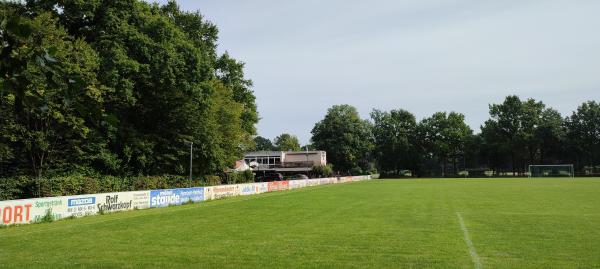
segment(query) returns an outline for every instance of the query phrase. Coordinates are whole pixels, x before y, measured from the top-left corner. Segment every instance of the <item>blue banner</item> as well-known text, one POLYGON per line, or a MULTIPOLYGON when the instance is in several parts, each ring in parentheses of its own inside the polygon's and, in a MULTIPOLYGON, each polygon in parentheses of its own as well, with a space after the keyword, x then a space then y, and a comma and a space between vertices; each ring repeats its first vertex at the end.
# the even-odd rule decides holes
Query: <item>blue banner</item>
POLYGON ((180 205, 190 201, 197 202, 204 201, 204 187, 197 187, 195 188, 166 189, 164 190, 154 190, 150 191, 150 207, 165 207, 175 205, 180 205))

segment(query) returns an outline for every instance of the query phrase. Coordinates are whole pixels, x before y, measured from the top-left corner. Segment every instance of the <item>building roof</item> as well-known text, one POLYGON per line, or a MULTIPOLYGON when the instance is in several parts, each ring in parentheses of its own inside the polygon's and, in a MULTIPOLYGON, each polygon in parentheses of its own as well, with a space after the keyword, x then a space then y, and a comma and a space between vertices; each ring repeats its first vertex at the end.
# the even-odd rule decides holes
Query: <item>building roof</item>
POLYGON ((247 157, 260 156, 273 156, 275 157, 284 155, 282 151, 256 151, 254 152, 248 152, 244 155, 247 157))
POLYGON ((324 151, 256 151, 252 152, 249 152, 245 153, 245 157, 264 156, 272 156, 274 157, 286 155, 309 154, 321 154, 326 152, 324 151))
POLYGON ((325 153, 325 151, 285 151, 287 152, 283 152, 287 155, 296 155, 313 154, 318 154, 325 153))

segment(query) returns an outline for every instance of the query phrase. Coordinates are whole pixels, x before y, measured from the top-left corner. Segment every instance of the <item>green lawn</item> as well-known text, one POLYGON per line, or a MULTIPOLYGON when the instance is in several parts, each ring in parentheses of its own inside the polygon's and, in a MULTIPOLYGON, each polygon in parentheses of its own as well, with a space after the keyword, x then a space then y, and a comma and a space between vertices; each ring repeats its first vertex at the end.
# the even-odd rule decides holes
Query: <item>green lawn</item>
POLYGON ((418 180, 383 180, 322 186, 290 191, 227 199, 169 208, 144 210, 0 229, 0 268, 290 268, 589 268, 600 268, 600 179, 476 179, 461 180, 422 179, 418 180), (468 246, 466 237, 472 241, 472 250, 468 246), (464 226, 462 230, 459 218, 463 220, 464 226), (479 257, 478 264, 473 257, 479 257))

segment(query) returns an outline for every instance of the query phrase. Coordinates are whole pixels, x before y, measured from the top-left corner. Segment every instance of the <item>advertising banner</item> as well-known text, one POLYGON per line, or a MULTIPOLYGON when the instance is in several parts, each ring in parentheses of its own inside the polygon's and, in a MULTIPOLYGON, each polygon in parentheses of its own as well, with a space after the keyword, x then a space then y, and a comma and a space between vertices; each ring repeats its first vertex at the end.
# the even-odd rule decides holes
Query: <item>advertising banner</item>
POLYGON ((323 178, 319 179, 319 185, 332 184, 337 183, 337 178, 323 178))
POLYGON ((259 185, 255 183, 250 183, 248 184, 239 184, 239 195, 251 195, 259 193, 259 185))
POLYGON ((268 188, 268 182, 260 182, 258 183, 254 183, 258 188, 257 194, 258 193, 265 193, 269 191, 268 188))
POLYGON ((306 187, 307 183, 307 180, 290 180, 289 183, 289 189, 295 189, 302 188, 306 187))
POLYGON ((29 199, 6 201, 0 202, 0 211, 1 223, 5 225, 14 224, 22 224, 36 222, 40 220, 50 211, 54 219, 60 219, 73 216, 79 217, 96 214, 101 210, 105 212, 110 212, 126 210, 130 210, 136 208, 141 209, 149 207, 149 191, 138 191, 134 192, 126 192, 68 196, 29 199))
POLYGON ((48 209, 51 209, 54 215, 59 215, 56 217, 62 217, 61 212, 57 212, 54 208, 64 208, 63 199, 57 198, 41 198, 37 199, 30 199, 7 201, 0 202, 0 212, 1 222, 3 225, 31 223, 36 221, 43 217, 48 209))
POLYGON ((150 199, 149 198, 149 191, 138 191, 134 192, 129 192, 109 193, 92 195, 96 198, 96 205, 98 211, 110 212, 130 210, 137 208, 140 209, 148 208, 150 199))
POLYGON ((337 180, 341 183, 351 182, 353 181, 353 177, 349 176, 347 177, 341 177, 337 180))
POLYGON ((307 184, 305 185, 310 186, 315 186, 319 185, 319 179, 310 179, 306 180, 307 184))
POLYGON ((152 190, 150 192, 150 207, 165 207, 175 205, 180 205, 190 201, 196 202, 205 201, 204 196, 205 192, 203 187, 196 187, 194 188, 182 188, 174 189, 152 190))
POLYGON ((268 191, 270 192, 275 191, 279 191, 288 190, 289 188, 289 181, 274 181, 272 182, 268 182, 268 191))
POLYGON ((239 186, 237 185, 222 185, 220 186, 214 186, 209 188, 208 194, 208 195, 211 195, 206 197, 207 193, 205 190, 205 199, 219 199, 227 197, 238 196, 239 194, 239 186))
POLYGON ((121 192, 68 196, 40 198, 4 201, 0 201, 0 224, 7 225, 32 223, 40 220, 50 211, 54 219, 60 219, 73 216, 78 217, 97 214, 101 211, 106 212, 111 212, 154 207, 163 207, 171 205, 180 205, 189 201, 199 202, 206 200, 242 195, 249 195, 267 192, 301 188, 311 186, 367 180, 371 180, 371 176, 357 176, 352 177, 328 178, 254 183, 234 185, 226 185, 207 187, 184 188, 144 191, 121 192))

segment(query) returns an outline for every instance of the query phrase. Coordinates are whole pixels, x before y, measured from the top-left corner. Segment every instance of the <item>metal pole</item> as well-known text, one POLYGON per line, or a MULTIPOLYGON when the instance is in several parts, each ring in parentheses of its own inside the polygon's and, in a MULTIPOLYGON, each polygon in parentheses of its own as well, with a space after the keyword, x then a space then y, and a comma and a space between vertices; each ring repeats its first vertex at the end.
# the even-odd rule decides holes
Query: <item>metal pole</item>
POLYGON ((190 142, 190 159, 189 176, 189 187, 191 187, 192 183, 192 174, 193 156, 193 142, 190 142))

